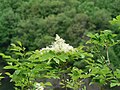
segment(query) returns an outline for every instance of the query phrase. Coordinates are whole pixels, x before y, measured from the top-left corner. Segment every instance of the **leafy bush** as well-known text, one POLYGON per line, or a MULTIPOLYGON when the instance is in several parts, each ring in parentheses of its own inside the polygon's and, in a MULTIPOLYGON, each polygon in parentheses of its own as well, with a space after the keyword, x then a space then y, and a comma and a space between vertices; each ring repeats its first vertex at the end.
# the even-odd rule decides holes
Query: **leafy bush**
POLYGON ((66 89, 69 88, 76 90, 80 88, 86 89, 87 88, 83 87, 85 83, 85 79, 90 78, 91 80, 91 84, 95 82, 99 83, 101 86, 106 85, 110 85, 110 87, 119 86, 120 86, 120 82, 119 80, 120 78, 119 73, 120 75, 120 70, 112 67, 114 67, 115 66, 111 66, 111 61, 109 57, 109 48, 119 43, 119 41, 114 41, 114 39, 113 39, 116 35, 117 34, 112 34, 112 32, 108 30, 104 30, 99 33, 93 34, 89 34, 90 40, 86 43, 90 45, 91 46, 79 46, 78 48, 74 48, 68 44, 66 44, 64 40, 57 35, 56 34, 55 42, 45 48, 38 50, 27 52, 26 53, 25 49, 19 41, 15 44, 11 44, 11 48, 10 49, 11 55, 6 55, 2 53, 0 55, 7 61, 8 65, 3 68, 6 69, 13 69, 15 73, 11 73, 7 72, 6 73, 11 79, 11 81, 15 83, 15 89, 18 90, 30 89, 31 90, 38 88, 42 90, 45 88, 49 88, 50 86, 52 89, 52 82, 48 82, 45 80, 50 79, 56 79, 60 80, 60 86, 66 89), (101 51, 103 47, 106 54, 102 54, 101 51))

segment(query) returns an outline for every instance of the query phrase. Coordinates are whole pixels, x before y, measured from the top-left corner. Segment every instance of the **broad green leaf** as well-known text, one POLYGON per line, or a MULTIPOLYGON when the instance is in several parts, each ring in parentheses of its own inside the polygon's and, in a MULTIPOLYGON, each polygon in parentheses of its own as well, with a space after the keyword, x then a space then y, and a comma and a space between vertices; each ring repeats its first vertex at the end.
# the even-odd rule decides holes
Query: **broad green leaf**
POLYGON ((69 58, 66 54, 62 53, 62 54, 56 56, 56 58, 60 59, 60 61, 65 62, 67 62, 65 61, 69 58))
POLYGON ((5 72, 6 75, 10 76, 12 75, 8 72, 5 72))
POLYGON ((116 86, 116 83, 112 83, 111 82, 110 87, 112 87, 116 86))
POLYGON ((56 58, 53 58, 54 61, 58 64, 59 64, 60 60, 56 58))
POLYGON ((45 85, 47 86, 51 86, 53 85, 49 82, 46 82, 45 85))
POLYGON ((19 45, 20 46, 22 47, 22 43, 20 41, 16 41, 19 45))

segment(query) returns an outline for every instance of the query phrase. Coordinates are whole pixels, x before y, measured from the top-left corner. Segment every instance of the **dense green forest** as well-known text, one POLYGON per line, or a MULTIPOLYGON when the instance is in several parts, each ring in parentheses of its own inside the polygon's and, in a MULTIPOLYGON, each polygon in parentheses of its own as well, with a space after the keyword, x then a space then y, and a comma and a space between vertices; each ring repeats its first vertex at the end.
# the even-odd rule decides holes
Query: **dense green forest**
MULTIPOLYGON (((93 33, 97 33, 104 30, 110 30, 118 36, 114 39, 116 40, 120 39, 120 17, 117 15, 120 15, 120 0, 0 0, 0 48, 0 52, 7 54, 11 52, 6 51, 10 48, 10 43, 15 43, 16 41, 20 41, 26 49, 26 51, 39 50, 49 45, 53 42, 56 35, 57 34, 61 37, 66 40, 66 43, 68 43, 74 47, 81 45, 85 46, 85 42, 89 39, 86 35, 91 32, 93 33)), ((109 52, 112 64, 116 67, 120 67, 120 60, 119 62, 120 56, 120 44, 118 44, 109 49, 109 52)), ((2 65, 4 60, 0 58, 1 65, 2 65)), ((104 52, 100 52, 103 53, 104 55, 104 52)))
MULTIPOLYGON (((118 0, 0 0, 0 36, 1 40, 0 41, 1 51, 5 51, 7 49, 11 42, 13 42, 17 40, 19 40, 25 45, 28 50, 34 50, 43 47, 47 45, 52 41, 54 36, 55 38, 55 34, 58 34, 70 43, 70 44, 74 46, 78 46, 85 38, 85 34, 88 32, 97 32, 98 30, 111 29, 112 29, 110 24, 109 21, 116 17, 120 13, 120 9, 119 4, 120 6, 120 1, 118 0)), ((112 31, 118 34, 119 34, 118 30, 117 29, 113 29, 112 31)))

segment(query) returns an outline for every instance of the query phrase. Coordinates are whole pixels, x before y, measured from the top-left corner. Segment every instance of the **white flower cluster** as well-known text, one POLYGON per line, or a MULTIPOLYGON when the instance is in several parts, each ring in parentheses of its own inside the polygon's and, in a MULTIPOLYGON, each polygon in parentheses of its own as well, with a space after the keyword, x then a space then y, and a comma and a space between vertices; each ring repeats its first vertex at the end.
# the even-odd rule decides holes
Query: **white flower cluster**
POLYGON ((51 45, 49 47, 43 48, 39 51, 48 51, 52 50, 50 51, 61 52, 65 52, 65 53, 73 50, 73 47, 68 44, 67 44, 64 42, 66 41, 61 38, 56 34, 55 42, 51 45))
POLYGON ((35 90, 44 90, 44 87, 40 85, 41 84, 36 82, 34 86, 35 88, 35 90))

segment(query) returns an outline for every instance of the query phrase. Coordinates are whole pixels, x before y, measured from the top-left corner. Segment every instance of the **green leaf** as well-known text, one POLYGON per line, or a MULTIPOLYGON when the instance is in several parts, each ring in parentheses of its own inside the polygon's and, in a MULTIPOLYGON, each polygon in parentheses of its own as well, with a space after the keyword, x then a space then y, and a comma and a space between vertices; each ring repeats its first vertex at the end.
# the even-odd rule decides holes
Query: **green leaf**
POLYGON ((110 87, 114 87, 117 86, 117 83, 112 83, 111 82, 110 87))
POLYGON ((47 86, 51 86, 53 85, 49 82, 46 82, 45 85, 47 86))
POLYGON ((5 66, 4 69, 18 69, 18 67, 16 66, 5 66))
POLYGON ((10 76, 12 75, 8 72, 4 73, 9 76, 10 76))
POLYGON ((49 60, 53 58, 54 58, 55 54, 54 56, 54 53, 50 52, 46 52, 48 53, 45 53, 42 55, 41 56, 39 52, 39 57, 38 54, 34 55, 34 57, 38 57, 38 59, 33 62, 37 62, 42 61, 40 62, 44 61, 49 60))
POLYGON ((16 55, 23 56, 24 54, 20 52, 15 52, 16 55))
POLYGON ((11 57, 12 56, 8 56, 2 53, 0 53, 0 57, 1 56, 6 59, 10 59, 11 57))
POLYGON ((5 77, 0 76, 0 80, 4 78, 5 77))
POLYGON ((22 70, 17 70, 13 73, 16 75, 18 75, 21 71, 22 70))
POLYGON ((15 47, 17 46, 13 43, 11 43, 11 46, 15 47))
POLYGON ((18 45, 22 47, 22 43, 19 41, 15 41, 19 44, 18 45))
POLYGON ((63 62, 67 62, 65 61, 69 58, 66 54, 62 53, 62 54, 55 56, 63 62))
POLYGON ((58 60, 60 59, 54 58, 53 59, 58 65, 60 61, 58 60))

